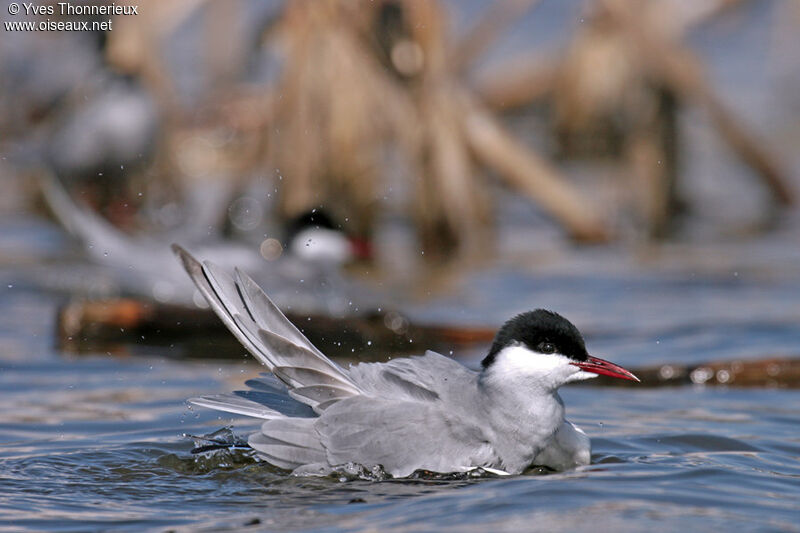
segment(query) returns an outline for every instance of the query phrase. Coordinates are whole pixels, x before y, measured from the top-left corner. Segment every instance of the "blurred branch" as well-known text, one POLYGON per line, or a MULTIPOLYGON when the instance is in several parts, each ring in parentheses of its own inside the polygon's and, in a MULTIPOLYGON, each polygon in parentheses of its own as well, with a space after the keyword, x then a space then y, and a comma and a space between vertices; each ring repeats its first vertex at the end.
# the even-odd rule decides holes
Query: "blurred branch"
POLYGON ((163 51, 159 49, 164 38, 169 35, 200 7, 209 0, 173 0, 169 2, 149 3, 139 16, 131 17, 120 16, 115 19, 114 31, 109 33, 107 51, 107 61, 123 72, 139 75, 154 95, 164 115, 169 119, 174 119, 176 111, 175 92, 172 79, 163 60, 164 56, 163 51))
POLYGON ((244 44, 242 38, 231 38, 231 35, 238 35, 242 33, 242 25, 241 21, 242 5, 238 0, 216 0, 209 3, 204 14, 205 33, 207 37, 204 41, 205 51, 204 56, 212 82, 211 92, 218 90, 224 90, 231 86, 241 72, 245 61, 243 49, 244 44))
POLYGON ((526 106, 547 97, 553 88, 559 64, 552 57, 537 53, 524 53, 490 70, 476 81, 476 92, 487 106, 493 110, 500 111, 506 111, 526 106))
POLYGON ((464 115, 464 133, 471 148, 479 160, 494 170, 513 187, 529 197, 563 225, 578 240, 591 242, 604 241, 610 237, 609 230, 590 200, 584 197, 553 167, 518 141, 485 109, 473 98, 463 91, 459 95, 464 115))
POLYGON ((500 33, 526 13, 537 6, 542 0, 506 0, 491 3, 479 17, 478 23, 465 33, 454 47, 451 62, 453 73, 465 70, 475 63, 497 38, 500 33))
POLYGON ((794 195, 785 172, 779 165, 776 157, 745 126, 726 106, 711 87, 704 75, 701 63, 690 50, 675 42, 670 42, 654 31, 649 31, 640 24, 640 19, 628 9, 617 7, 613 2, 606 2, 610 14, 618 20, 630 38, 644 56, 647 63, 659 79, 687 101, 691 101, 708 112, 711 119, 720 134, 745 163, 761 176, 777 201, 786 205, 793 204, 794 195))

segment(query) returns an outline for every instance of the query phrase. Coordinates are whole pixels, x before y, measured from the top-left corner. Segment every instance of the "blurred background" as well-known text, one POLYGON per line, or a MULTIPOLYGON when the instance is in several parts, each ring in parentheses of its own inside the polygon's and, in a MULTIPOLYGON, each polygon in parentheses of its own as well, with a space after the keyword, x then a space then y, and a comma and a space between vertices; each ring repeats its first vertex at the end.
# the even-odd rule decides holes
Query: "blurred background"
MULTIPOLYGON (((116 331, 114 315, 145 306, 167 304, 166 317, 204 305, 168 249, 175 241, 205 259, 248 270, 287 311, 324 317, 367 317, 382 331, 381 316, 398 334, 416 323, 493 327, 512 313, 542 304, 577 313, 590 323, 611 315, 594 308, 573 310, 567 294, 551 300, 519 290, 520 281, 504 275, 509 270, 530 281, 568 272, 586 277, 667 271, 687 275, 793 271, 797 234, 799 63, 796 56, 798 9, 793 3, 725 0, 654 2, 640 0, 459 2, 417 1, 180 2, 138 4, 137 13, 110 17, 64 13, 57 3, 50 23, 110 22, 110 31, 4 31, 2 35, 2 144, 4 261, 27 266, 19 274, 33 284, 65 294, 77 303, 61 319, 62 337, 99 337, 81 334, 86 326, 105 322, 116 331), (17 234, 34 219, 55 221, 73 240, 37 244, 17 234), (473 304, 430 312, 442 298, 469 299, 473 304), (474 276, 488 276, 496 286, 479 294, 474 276)), ((46 20, 23 12, 4 23, 46 20)), ((464 332, 467 337, 485 341, 489 332, 464 332)), ((619 305, 622 297, 602 302, 603 307, 619 305)))
MULTIPOLYGON (((230 270, 238 266, 254 277, 322 350, 346 361, 374 360, 436 348, 475 366, 500 323, 516 313, 541 306, 563 313, 585 333, 590 350, 641 373, 651 390, 642 402, 658 408, 690 389, 706 405, 702 414, 687 407, 659 413, 658 431, 714 423, 713 438, 697 440, 678 430, 669 450, 635 439, 653 427, 653 413, 631 413, 621 399, 600 453, 629 466, 637 446, 677 455, 758 449, 746 468, 762 469, 763 452, 779 472, 800 456, 797 444, 752 443, 753 425, 728 426, 730 420, 757 420, 766 411, 772 424, 757 430, 781 436, 798 416, 800 373, 800 53, 800 3, 780 0, 285 0, 185 0, 124 2, 138 14, 63 14, 58 2, 37 2, 54 10, 37 16, 1 0, 0 71, 0 386, 11 392, 0 425, 12 450, 4 457, 23 503, 35 497, 24 486, 31 462, 59 453, 72 454, 89 438, 106 450, 108 464, 77 455, 75 465, 96 466, 112 485, 127 480, 109 465, 143 460, 168 478, 209 473, 206 490, 218 494, 220 462, 195 463, 174 431, 177 419, 198 434, 221 425, 215 414, 187 419, 183 397, 234 387, 259 370, 206 307, 169 249, 173 242, 230 270), (110 23, 104 31, 25 31, 19 22, 110 23), (139 419, 132 441, 171 441, 142 458, 117 435, 139 419), (67 444, 52 449, 49 436, 67 420, 67 444), (728 396, 706 396, 711 385, 723 386, 728 396), (734 401, 742 409, 722 415, 734 401)), ((55 515, 110 524, 118 515, 92 514, 88 502, 114 497, 90 493, 85 508, 66 509, 56 497, 43 506, 55 515)), ((759 498, 746 509, 722 495, 720 509, 750 521, 768 511, 780 522, 784 508, 759 498)), ((29 527, 50 527, 48 520, 7 508, 0 516, 29 527)), ((575 393, 577 419, 591 420, 591 394, 609 394, 582 390, 575 393)), ((164 503, 157 509, 171 523, 194 523, 188 512, 164 503)), ((125 503, 132 524, 153 526, 144 509, 125 503)), ((71 477, 52 465, 52 486, 97 478, 71 477)), ((210 525, 231 511, 223 505, 200 513, 210 525)), ((288 487, 291 498, 318 498, 316 489, 288 487)), ((742 466, 722 461, 715 466, 728 473, 742 466)), ((531 511, 511 507, 517 519, 531 511)), ((298 519, 281 515, 284 527, 298 519)))

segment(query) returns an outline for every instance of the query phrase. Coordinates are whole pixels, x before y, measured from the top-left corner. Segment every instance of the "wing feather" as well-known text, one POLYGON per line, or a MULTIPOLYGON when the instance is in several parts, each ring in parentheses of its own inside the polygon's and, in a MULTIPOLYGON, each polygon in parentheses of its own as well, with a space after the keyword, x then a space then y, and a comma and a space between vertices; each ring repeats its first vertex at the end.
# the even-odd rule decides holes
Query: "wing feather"
POLYGON ((412 401, 386 401, 360 396, 340 401, 324 411, 314 424, 326 450, 329 464, 334 465, 355 462, 368 466, 381 465, 394 477, 405 477, 417 470, 423 469, 438 472, 457 472, 476 465, 493 464, 494 460, 484 429, 474 422, 449 411, 441 403, 412 401))
POLYGON ((313 424, 313 420, 303 419, 284 418, 282 419, 268 420, 263 424, 260 432, 253 435, 248 439, 248 443, 259 452, 265 455, 270 462, 282 468, 293 469, 303 465, 326 462, 326 454, 313 424))
POLYGON ((237 269, 233 278, 209 261, 201 263, 178 245, 173 245, 173 249, 180 258, 185 269, 213 310, 247 350, 271 371, 280 368, 274 375, 295 391, 294 397, 308 405, 317 406, 321 403, 361 394, 362 390, 351 379, 348 372, 326 357, 291 323, 250 277, 237 269))
POLYGON ((336 366, 333 362, 326 357, 291 323, 274 303, 263 291, 252 278, 238 268, 235 270, 237 287, 239 288, 242 301, 245 307, 251 315, 254 321, 264 329, 272 332, 286 339, 295 344, 308 349, 322 359, 336 366))
POLYGON ((310 405, 318 412, 320 411, 319 404, 320 404, 355 396, 350 390, 328 385, 313 385, 290 389, 289 393, 292 397, 310 405))
POLYGON ((348 390, 353 394, 359 394, 359 390, 351 386, 349 383, 327 373, 314 369, 295 366, 277 366, 273 369, 273 373, 286 383, 292 382, 293 386, 300 387, 307 383, 313 383, 337 387, 348 390))

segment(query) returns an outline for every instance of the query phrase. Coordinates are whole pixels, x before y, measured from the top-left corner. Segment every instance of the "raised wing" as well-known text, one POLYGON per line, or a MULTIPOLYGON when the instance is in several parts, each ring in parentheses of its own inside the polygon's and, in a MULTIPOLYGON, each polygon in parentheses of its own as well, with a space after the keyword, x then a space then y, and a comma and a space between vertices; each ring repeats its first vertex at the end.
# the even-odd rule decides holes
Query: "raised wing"
POLYGON ((288 395, 311 407, 318 413, 339 400, 364 392, 352 381, 347 372, 320 352, 283 314, 251 278, 237 269, 233 278, 209 262, 200 263, 180 246, 173 244, 173 249, 181 260, 187 272, 199 290, 222 321, 247 350, 288 386, 288 395))

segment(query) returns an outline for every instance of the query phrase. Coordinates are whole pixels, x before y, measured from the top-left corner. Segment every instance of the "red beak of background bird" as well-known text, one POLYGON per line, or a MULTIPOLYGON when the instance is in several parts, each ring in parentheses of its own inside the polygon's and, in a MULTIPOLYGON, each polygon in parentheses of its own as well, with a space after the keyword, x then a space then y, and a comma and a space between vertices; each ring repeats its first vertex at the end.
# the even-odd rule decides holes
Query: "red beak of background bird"
POLYGON ((640 380, 631 372, 611 362, 595 357, 590 356, 586 361, 571 363, 587 372, 640 382, 640 380))

